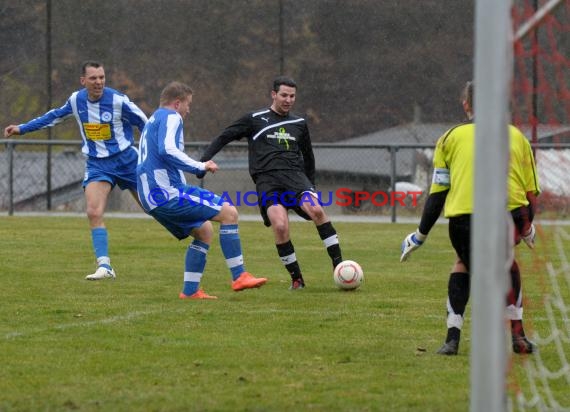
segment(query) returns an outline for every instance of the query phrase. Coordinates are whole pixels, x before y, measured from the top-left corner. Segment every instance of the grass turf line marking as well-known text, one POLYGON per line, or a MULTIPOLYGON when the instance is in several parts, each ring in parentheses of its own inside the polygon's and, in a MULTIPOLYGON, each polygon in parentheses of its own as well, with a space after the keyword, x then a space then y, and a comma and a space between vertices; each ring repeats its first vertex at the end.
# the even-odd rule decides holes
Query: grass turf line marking
MULTIPOLYGON (((132 312, 125 315, 119 315, 104 319, 97 320, 56 325, 44 328, 38 328, 26 331, 15 331, 5 334, 3 340, 10 340, 31 335, 45 333, 56 330, 65 330, 75 328, 109 324, 130 320, 163 312, 163 310, 156 310, 154 311, 142 311, 132 312)), ((303 311, 292 311, 288 309, 280 309, 252 310, 246 309, 242 310, 236 309, 233 313, 256 314, 270 314, 274 313, 303 314, 322 315, 322 312, 315 311, 311 312, 303 311)), ((326 315, 331 316, 348 315, 351 311, 338 311, 334 312, 327 312, 326 315)), ((185 313, 186 309, 175 311, 169 310, 169 313, 185 313)), ((373 317, 383 317, 383 314, 370 314, 366 316, 373 317)))
MULTIPOLYGON (((20 332, 16 331, 7 333, 2 339, 9 340, 34 334, 45 333, 54 330, 64 330, 81 327, 109 324, 125 321, 127 321, 145 316, 157 314, 164 311, 141 311, 133 312, 104 319, 84 322, 75 322, 66 324, 56 325, 52 327, 44 328, 39 328, 27 331, 20 332)), ((316 311, 311 312, 303 311, 298 311, 286 309, 273 309, 262 310, 235 310, 234 313, 261 314, 281 313, 296 314, 305 314, 309 313, 313 315, 318 315, 323 313, 316 311)), ((335 312, 326 312, 327 316, 349 315, 351 311, 337 311, 335 312)), ((368 314, 368 317, 373 317, 380 318, 386 315, 379 312, 375 314, 368 314)), ((441 316, 431 315, 426 315, 427 318, 441 318, 441 316)), ((178 313, 185 312, 185 310, 180 310, 176 311, 169 311, 169 313, 178 313)), ((534 317, 533 320, 546 320, 542 317, 534 317)))
POLYGON ((65 330, 80 327, 109 324, 125 321, 127 321, 141 317, 156 314, 163 311, 140 311, 128 313, 125 315, 119 315, 104 319, 97 320, 56 325, 51 327, 43 328, 37 328, 32 330, 19 332, 19 331, 10 332, 3 336, 5 340, 9 340, 30 335, 44 333, 55 330, 65 330))

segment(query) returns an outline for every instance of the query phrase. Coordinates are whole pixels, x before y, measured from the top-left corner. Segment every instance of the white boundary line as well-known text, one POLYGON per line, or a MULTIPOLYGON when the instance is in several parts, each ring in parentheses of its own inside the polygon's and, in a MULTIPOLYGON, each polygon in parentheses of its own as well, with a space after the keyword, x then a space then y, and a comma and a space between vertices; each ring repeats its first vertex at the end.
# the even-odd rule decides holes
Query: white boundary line
MULTIPOLYGON (((155 310, 153 311, 137 311, 128 313, 124 315, 118 315, 98 320, 86 321, 83 322, 79 321, 69 323, 65 323, 43 328, 38 328, 22 331, 14 331, 7 333, 3 336, 3 340, 12 340, 32 335, 39 335, 54 331, 61 331, 71 329, 118 323, 165 312, 164 310, 155 310)), ((257 314, 287 313, 285 314, 322 314, 322 311, 298 311, 287 309, 279 309, 269 308, 265 310, 257 310, 252 312, 250 309, 237 310, 233 309, 231 310, 236 313, 257 314)), ((327 312, 327 315, 342 315, 351 314, 347 309, 333 312, 327 312)), ((181 302, 185 307, 178 310, 168 310, 168 314, 175 313, 182 313, 187 311, 186 306, 181 302)), ((387 315, 382 313, 376 313, 365 315, 371 317, 387 317, 387 315)))
MULTIPOLYGON (((87 327, 95 325, 99 325, 110 324, 130 320, 149 315, 157 314, 164 311, 150 311, 140 312, 142 311, 131 312, 124 315, 119 315, 97 320, 80 322, 80 321, 64 324, 55 325, 50 327, 33 329, 21 332, 17 331, 10 332, 4 335, 4 340, 9 340, 30 335, 42 334, 51 331, 72 329, 73 328, 87 327)), ((82 316, 75 315, 79 318, 82 316)))

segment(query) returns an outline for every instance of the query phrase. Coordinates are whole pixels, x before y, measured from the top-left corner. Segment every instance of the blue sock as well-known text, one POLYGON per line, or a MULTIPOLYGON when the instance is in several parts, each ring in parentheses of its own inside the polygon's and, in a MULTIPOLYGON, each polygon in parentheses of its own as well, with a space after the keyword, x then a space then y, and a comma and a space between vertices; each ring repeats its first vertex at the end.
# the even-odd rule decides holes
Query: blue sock
POLYGON ((200 283, 206 263, 207 254, 209 249, 209 245, 201 241, 195 239, 189 246, 186 252, 185 261, 184 283, 183 288, 183 293, 188 296, 193 294, 198 291, 200 283))
POLYGON ((237 224, 232 225, 221 225, 220 228, 220 236, 219 236, 221 248, 226 261, 226 263, 231 272, 232 279, 235 280, 245 271, 244 266, 240 238, 237 224))
POLYGON ((110 260, 108 250, 108 236, 107 229, 103 227, 91 229, 92 241, 94 250, 98 266, 104 267, 111 270, 110 260))

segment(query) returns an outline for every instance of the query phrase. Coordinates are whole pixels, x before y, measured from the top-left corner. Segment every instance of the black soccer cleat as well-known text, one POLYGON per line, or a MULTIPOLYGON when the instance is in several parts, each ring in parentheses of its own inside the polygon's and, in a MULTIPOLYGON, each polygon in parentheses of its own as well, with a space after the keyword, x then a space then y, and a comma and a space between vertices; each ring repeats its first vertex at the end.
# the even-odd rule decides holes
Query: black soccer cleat
POLYGON ((517 354, 530 354, 536 351, 537 348, 535 343, 532 342, 527 339, 526 336, 512 336, 513 352, 517 354))
POLYGON ((447 355, 449 356, 458 354, 458 350, 459 342, 458 340, 450 340, 449 342, 445 342, 444 345, 435 353, 442 355, 447 355))

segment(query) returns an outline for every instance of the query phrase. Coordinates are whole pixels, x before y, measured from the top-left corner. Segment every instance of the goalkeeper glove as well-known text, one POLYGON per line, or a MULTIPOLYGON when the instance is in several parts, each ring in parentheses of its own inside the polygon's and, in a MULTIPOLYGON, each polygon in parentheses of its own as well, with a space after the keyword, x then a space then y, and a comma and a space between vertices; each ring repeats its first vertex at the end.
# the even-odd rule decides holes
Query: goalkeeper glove
POLYGON ((535 239, 536 235, 536 230, 534 224, 531 224, 531 225, 527 233, 521 237, 523 240, 530 249, 534 248, 535 239))
POLYGON ((423 244, 427 237, 427 235, 420 234, 419 230, 415 230, 417 231, 406 236, 401 245, 401 251, 402 253, 400 258, 400 262, 403 262, 407 260, 412 251, 416 250, 423 244))

